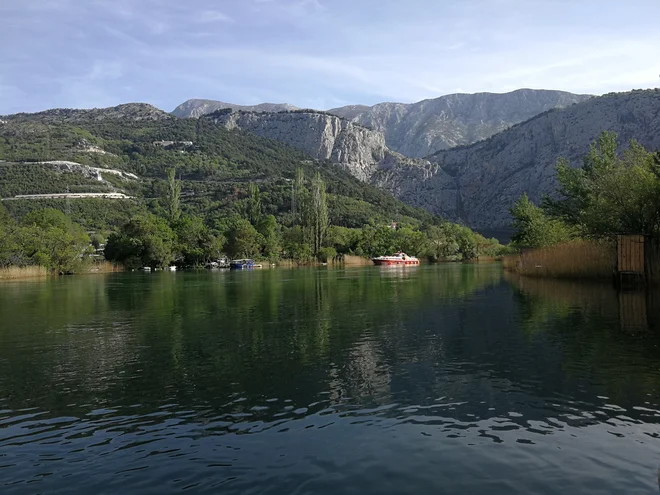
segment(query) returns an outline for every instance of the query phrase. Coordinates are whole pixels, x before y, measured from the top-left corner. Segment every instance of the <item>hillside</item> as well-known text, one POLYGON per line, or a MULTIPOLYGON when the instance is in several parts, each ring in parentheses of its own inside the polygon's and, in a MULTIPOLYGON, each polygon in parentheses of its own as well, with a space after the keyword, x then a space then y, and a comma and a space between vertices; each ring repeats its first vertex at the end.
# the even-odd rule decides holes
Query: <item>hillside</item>
POLYGON ((218 110, 227 109, 238 110, 252 112, 279 112, 297 110, 297 107, 287 104, 279 104, 265 103, 249 106, 243 105, 239 105, 212 100, 198 99, 190 99, 178 106, 172 111, 172 115, 181 118, 195 118, 212 113, 218 110))
POLYGON ((415 165, 415 162, 393 152, 386 146, 384 136, 363 126, 327 113, 301 110, 293 112, 273 113, 260 113, 225 110, 208 115, 204 118, 230 130, 240 129, 262 137, 275 140, 302 151, 319 160, 327 160, 338 165, 362 181, 369 182, 376 170, 393 167, 399 164, 415 165))
POLYGON ((617 132, 622 146, 634 137, 649 150, 660 150, 660 89, 605 95, 568 108, 549 111, 483 141, 472 145, 438 152, 430 158, 431 164, 423 166, 400 165, 387 170, 381 170, 373 177, 373 183, 390 191, 406 203, 421 207, 455 221, 461 221, 474 228, 494 228, 508 225, 510 221, 508 209, 523 192, 527 192, 532 200, 537 201, 555 189, 555 163, 559 157, 565 157, 575 166, 579 166, 592 141, 604 130, 617 132))
POLYGON ((136 200, 20 200, 4 201, 5 206, 18 216, 33 208, 47 205, 70 209, 85 226, 92 228, 115 226, 137 209, 150 205, 157 209, 167 168, 175 167, 183 185, 183 211, 203 215, 210 225, 244 208, 249 182, 258 182, 265 212, 274 214, 286 225, 290 211, 292 182, 297 168, 302 167, 310 177, 318 169, 327 183, 333 224, 355 228, 373 219, 383 222, 406 219, 414 223, 430 219, 430 215, 424 211, 409 207, 396 200, 388 193, 361 182, 328 161, 318 160, 285 145, 236 130, 229 130, 210 119, 178 119, 147 105, 132 104, 104 110, 57 110, 33 114, 21 114, 5 117, 0 125, 0 191, 5 198, 23 194, 56 193, 94 193, 112 191, 125 193, 136 200), (106 169, 128 172, 137 176, 119 175, 106 169))

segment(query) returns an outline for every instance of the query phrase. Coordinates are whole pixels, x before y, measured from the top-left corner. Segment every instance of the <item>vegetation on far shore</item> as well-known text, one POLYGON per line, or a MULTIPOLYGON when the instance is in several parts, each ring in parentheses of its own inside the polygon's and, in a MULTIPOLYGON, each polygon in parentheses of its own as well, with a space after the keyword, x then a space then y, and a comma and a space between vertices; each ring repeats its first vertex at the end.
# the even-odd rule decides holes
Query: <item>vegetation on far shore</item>
POLYGON ((560 159, 557 164, 558 187, 555 196, 544 198, 540 206, 534 205, 525 194, 510 209, 517 232, 512 239, 513 247, 534 249, 505 260, 505 267, 525 275, 583 278, 605 278, 612 275, 616 253, 613 235, 623 233, 660 236, 660 154, 647 151, 633 139, 621 155, 617 154, 617 134, 605 131, 592 145, 581 168, 571 168, 566 160, 560 159))
POLYGON ((0 194, 4 197, 36 193, 122 191, 134 198, 130 200, 77 199, 10 200, 0 205, 0 266, 41 266, 54 273, 85 271, 87 262, 98 247, 105 247, 105 257, 128 267, 203 266, 224 256, 293 263, 327 262, 346 256, 371 257, 400 251, 434 260, 463 260, 499 256, 505 249, 494 239, 487 239, 465 227, 449 223, 425 211, 405 205, 384 191, 363 183, 331 163, 309 159, 306 155, 275 142, 219 127, 209 119, 123 120, 89 120, 71 124, 39 121, 19 115, 0 129, 0 194), (67 160, 102 169, 111 168, 139 175, 138 181, 103 172, 100 179, 38 162, 67 160), (164 140, 175 142, 167 147, 160 144, 164 140))

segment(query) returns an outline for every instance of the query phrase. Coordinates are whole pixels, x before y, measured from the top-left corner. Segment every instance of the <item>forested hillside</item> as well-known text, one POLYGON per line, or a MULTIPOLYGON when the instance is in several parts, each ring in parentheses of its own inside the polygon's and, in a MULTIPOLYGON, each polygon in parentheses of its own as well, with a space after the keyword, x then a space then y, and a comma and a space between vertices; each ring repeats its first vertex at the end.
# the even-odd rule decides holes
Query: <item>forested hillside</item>
POLYGON ((105 244, 105 258, 123 263, 126 267, 201 266, 216 260, 224 253, 233 257, 251 257, 276 262, 283 258, 298 262, 327 261, 343 254, 374 256, 404 250, 411 254, 432 258, 457 260, 496 255, 502 247, 462 226, 450 224, 422 209, 412 208, 395 199, 391 194, 359 181, 332 161, 316 160, 288 146, 216 124, 214 118, 178 119, 147 105, 131 104, 99 111, 53 110, 38 114, 9 116, 0 126, 0 191, 4 213, 0 233, 9 241, 0 245, 0 266, 37 264, 57 272, 76 272, 89 251, 87 232, 92 233, 97 245, 105 244))
MULTIPOLYGON (((175 168, 177 177, 182 181, 182 207, 184 212, 203 215, 208 222, 243 210, 249 182, 258 182, 265 213, 274 215, 286 223, 291 210, 292 179, 300 166, 311 176, 313 171, 319 170, 327 185, 333 224, 350 227, 358 227, 371 220, 375 222, 405 221, 415 223, 430 220, 431 216, 423 210, 406 206, 388 193, 360 182, 347 173, 326 162, 312 160, 302 153, 273 141, 236 131, 229 131, 205 119, 193 120, 172 118, 135 120, 141 105, 134 105, 128 119, 125 112, 100 119, 97 111, 86 118, 84 113, 76 113, 74 118, 60 112, 12 116, 0 128, 0 186, 0 195, 4 198, 25 194, 107 191, 119 190, 151 204, 162 195, 166 170, 175 168), (70 171, 48 164, 37 164, 53 160, 73 162, 98 168, 107 168, 133 172, 140 180, 126 180, 111 174, 102 174, 101 182, 76 170, 70 171)), ((26 200, 5 202, 10 211, 29 209, 26 200)), ((144 109, 153 117, 151 108, 145 105, 144 109)), ((31 205, 41 201, 30 200, 31 205)), ((60 200, 50 200, 51 205, 60 200)))

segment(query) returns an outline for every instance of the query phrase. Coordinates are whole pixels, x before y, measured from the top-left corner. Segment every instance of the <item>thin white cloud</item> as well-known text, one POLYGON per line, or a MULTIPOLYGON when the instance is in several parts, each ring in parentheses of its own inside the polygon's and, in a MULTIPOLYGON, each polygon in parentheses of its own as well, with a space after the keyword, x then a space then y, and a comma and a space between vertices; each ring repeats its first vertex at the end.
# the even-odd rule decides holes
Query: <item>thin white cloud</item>
POLYGON ((200 14, 197 18, 198 22, 206 23, 223 22, 228 22, 232 23, 236 21, 231 17, 222 12, 217 11, 213 10, 207 10, 200 14))
POLYGON ((597 93, 658 85, 660 33, 656 26, 660 13, 658 0, 638 0, 635 10, 612 0, 445 0, 407 0, 403 2, 380 0, 201 0, 185 3, 170 0, 23 0, 19 2, 0 2, 0 72, 1 76, 0 113, 19 107, 30 109, 67 105, 75 106, 115 104, 124 99, 148 101, 170 108, 190 97, 198 96, 242 103, 257 103, 263 100, 287 102, 303 107, 338 106, 345 103, 372 104, 384 100, 410 102, 454 92, 502 91, 530 87, 597 93))

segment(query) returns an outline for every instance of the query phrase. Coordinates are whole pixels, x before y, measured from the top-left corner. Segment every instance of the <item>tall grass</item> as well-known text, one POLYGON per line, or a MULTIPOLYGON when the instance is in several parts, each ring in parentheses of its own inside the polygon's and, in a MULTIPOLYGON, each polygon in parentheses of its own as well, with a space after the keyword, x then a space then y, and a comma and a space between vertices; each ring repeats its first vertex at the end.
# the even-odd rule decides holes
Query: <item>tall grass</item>
POLYGON ((0 268, 0 280, 10 280, 32 278, 38 278, 47 277, 51 274, 46 268, 39 266, 33 266, 21 267, 12 266, 5 268, 0 268))
POLYGON ((370 266, 374 264, 370 259, 358 256, 350 255, 344 255, 342 261, 345 266, 370 266))
POLYGON ((561 244, 545 248, 525 250, 518 255, 504 256, 503 263, 505 269, 521 275, 528 276, 554 278, 592 279, 607 279, 612 277, 616 259, 616 248, 612 242, 576 241, 571 243, 561 244))

